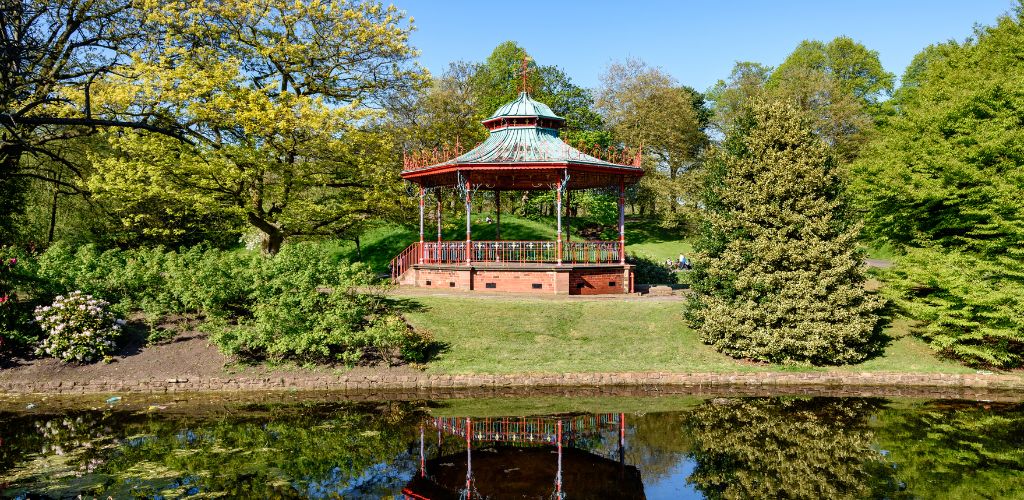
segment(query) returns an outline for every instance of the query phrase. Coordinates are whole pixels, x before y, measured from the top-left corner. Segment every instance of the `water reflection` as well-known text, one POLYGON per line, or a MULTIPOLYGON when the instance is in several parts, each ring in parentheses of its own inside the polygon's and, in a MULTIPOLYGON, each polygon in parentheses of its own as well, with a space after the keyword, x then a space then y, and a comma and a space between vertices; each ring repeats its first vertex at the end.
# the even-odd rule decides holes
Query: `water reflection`
POLYGON ((605 413, 565 412, 571 405, 552 403, 540 415, 495 417, 507 408, 467 401, 345 404, 238 405, 223 413, 165 416, 160 412, 76 411, 53 414, 0 412, 0 496, 62 498, 83 496, 170 498, 194 496, 332 498, 766 498, 1024 498, 1024 406, 1017 404, 914 402, 851 398, 720 398, 700 400, 631 400, 600 405, 629 411, 605 413))
POLYGON ((625 464, 624 450, 626 422, 624 413, 614 414, 509 418, 434 418, 426 425, 437 434, 437 440, 432 444, 421 434, 421 467, 418 475, 401 491, 409 499, 499 498, 514 496, 518 498, 566 498, 569 491, 574 498, 645 498, 639 468, 625 464), (619 436, 614 459, 607 456, 601 445, 610 432, 619 436), (436 450, 435 458, 426 459, 428 446, 436 450))

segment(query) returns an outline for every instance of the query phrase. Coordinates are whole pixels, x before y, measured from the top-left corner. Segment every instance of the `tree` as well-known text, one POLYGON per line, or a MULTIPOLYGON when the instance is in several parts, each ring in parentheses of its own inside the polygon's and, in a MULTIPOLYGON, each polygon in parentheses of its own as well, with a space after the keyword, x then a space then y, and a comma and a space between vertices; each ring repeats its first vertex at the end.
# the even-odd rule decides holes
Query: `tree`
POLYGON ((870 50, 848 37, 838 37, 829 42, 811 41, 801 42, 782 64, 773 71, 765 87, 777 96, 794 102, 806 113, 818 134, 832 146, 841 160, 849 161, 855 158, 858 151, 865 141, 875 122, 884 113, 883 100, 892 94, 894 76, 884 70, 878 58, 878 53, 870 50))
POLYGON ((110 134, 109 139, 117 155, 96 160, 99 170, 88 185, 100 195, 140 200, 156 195, 172 205, 183 201, 189 210, 205 214, 223 209, 245 219, 260 234, 263 250, 275 254, 286 237, 310 235, 338 235, 360 230, 365 221, 381 216, 403 198, 395 178, 399 163, 393 139, 374 123, 379 113, 367 105, 380 105, 390 93, 411 91, 423 83, 424 72, 410 62, 416 52, 407 44, 410 27, 395 7, 384 8, 374 2, 299 2, 285 5, 271 0, 222 2, 184 6, 153 1, 144 5, 148 26, 161 43, 150 44, 135 56, 133 79, 108 78, 111 105, 116 105, 123 94, 144 93, 168 107, 201 141, 193 145, 148 134, 110 134))
POLYGON ((886 290, 906 315, 918 322, 917 333, 941 353, 973 364, 1010 368, 1024 365, 1024 253, 1024 213, 1020 209, 1024 183, 1024 132, 1020 125, 1024 110, 1024 94, 1019 86, 1024 77, 1024 65, 1018 55, 1024 51, 1024 7, 1019 6, 1014 13, 1000 18, 994 26, 978 28, 974 40, 933 46, 920 53, 907 71, 908 83, 896 94, 896 113, 852 166, 858 202, 864 213, 866 233, 873 240, 907 250, 889 276, 886 290))
POLYGON ((477 66, 471 80, 477 95, 478 110, 482 119, 490 115, 500 107, 516 98, 522 85, 521 67, 524 56, 529 60, 528 79, 527 84, 533 98, 549 105, 554 112, 566 119, 565 129, 570 135, 575 132, 600 130, 603 126, 601 118, 593 109, 594 99, 589 91, 574 84, 562 70, 554 66, 541 66, 531 59, 525 50, 513 41, 506 41, 496 47, 485 61, 477 66))
POLYGON ((711 124, 719 135, 724 136, 732 127, 748 105, 754 98, 762 93, 773 68, 754 62, 736 62, 727 80, 719 80, 706 94, 711 105, 712 119, 711 124))
POLYGON ((856 247, 860 228, 851 219, 844 195, 844 183, 830 150, 814 133, 798 109, 789 104, 755 99, 741 125, 732 129, 723 146, 714 148, 706 161, 702 192, 705 219, 694 257, 693 297, 688 315, 703 341, 732 356, 776 362, 807 362, 815 364, 857 363, 870 355, 879 332, 879 299, 864 290, 864 265, 856 247))
MULTIPOLYGON (((525 50, 513 41, 500 43, 485 61, 479 63, 459 61, 453 63, 423 91, 394 94, 387 104, 389 115, 388 124, 404 149, 414 151, 455 146, 457 142, 465 150, 486 139, 487 131, 480 123, 502 106, 516 99, 522 87, 522 68, 524 56, 527 60, 527 85, 533 98, 550 106, 553 112, 566 119, 566 125, 560 132, 562 138, 572 144, 582 143, 589 147, 610 145, 610 135, 605 128, 601 116, 593 110, 594 101, 590 91, 574 84, 566 73, 557 67, 539 65, 529 57, 525 50)), ((532 195, 514 197, 507 193, 503 196, 505 209, 525 209, 525 203, 532 195)), ((575 205, 567 199, 567 207, 575 205)), ((482 210, 484 205, 478 202, 477 207, 482 210)))
POLYGON ((660 199, 665 200, 669 212, 675 212, 683 194, 682 177, 693 165, 709 141, 705 132, 710 116, 701 94, 688 87, 679 85, 670 75, 637 59, 629 59, 622 63, 613 63, 601 77, 602 83, 596 104, 607 122, 616 141, 636 146, 642 145, 647 156, 653 164, 653 171, 641 181, 642 186, 656 193, 660 199))
POLYGON ((67 154, 69 150, 61 145, 73 139, 95 134, 99 130, 114 127, 149 131, 181 138, 188 134, 178 123, 168 120, 159 105, 126 95, 122 109, 116 110, 96 104, 98 82, 114 74, 130 75, 131 53, 143 46, 145 34, 140 28, 140 11, 133 0, 5 0, 0 13, 0 166, 0 242, 13 239, 13 216, 22 211, 27 178, 59 185, 63 191, 78 193, 83 191, 76 181, 81 179, 84 167, 67 154), (36 160, 27 164, 21 161, 28 154, 36 160), (61 177, 59 171, 66 171, 69 175, 61 177))
POLYGON ((685 429, 694 436, 693 455, 696 467, 686 481, 699 488, 708 499, 774 498, 898 498, 896 471, 874 445, 873 431, 867 419, 878 410, 879 402, 868 399, 819 398, 746 398, 742 399, 714 399, 699 406, 690 414, 685 429))
POLYGON ((394 95, 387 103, 389 124, 399 138, 403 148, 409 151, 448 147, 458 144, 466 148, 485 140, 487 131, 481 124, 480 98, 472 82, 473 76, 477 70, 477 65, 462 61, 450 63, 444 73, 433 79, 428 87, 421 91, 394 95))

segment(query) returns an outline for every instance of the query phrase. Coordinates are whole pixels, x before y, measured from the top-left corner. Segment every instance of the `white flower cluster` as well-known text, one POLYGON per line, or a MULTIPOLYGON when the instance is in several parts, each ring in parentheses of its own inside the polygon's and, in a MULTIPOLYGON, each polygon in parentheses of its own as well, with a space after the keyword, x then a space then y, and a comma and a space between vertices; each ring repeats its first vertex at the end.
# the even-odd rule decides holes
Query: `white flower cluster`
POLYGON ((107 309, 111 304, 76 290, 67 296, 57 296, 52 305, 38 307, 35 311, 35 320, 45 333, 44 339, 37 348, 37 355, 48 355, 66 362, 90 362, 95 361, 112 352, 124 321, 116 318, 107 309))

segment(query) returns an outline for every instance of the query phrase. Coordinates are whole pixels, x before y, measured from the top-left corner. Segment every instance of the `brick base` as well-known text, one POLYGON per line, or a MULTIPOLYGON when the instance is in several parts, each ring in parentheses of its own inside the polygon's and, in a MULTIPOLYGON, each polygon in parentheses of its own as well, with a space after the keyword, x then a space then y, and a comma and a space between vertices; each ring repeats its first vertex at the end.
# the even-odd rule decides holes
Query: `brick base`
POLYGON ((417 264, 409 272, 412 278, 406 277, 405 282, 419 287, 474 291, 578 295, 616 294, 632 293, 633 267, 629 265, 608 265, 590 266, 568 265, 535 265, 531 264, 511 265, 482 264, 460 265, 445 265, 417 264))

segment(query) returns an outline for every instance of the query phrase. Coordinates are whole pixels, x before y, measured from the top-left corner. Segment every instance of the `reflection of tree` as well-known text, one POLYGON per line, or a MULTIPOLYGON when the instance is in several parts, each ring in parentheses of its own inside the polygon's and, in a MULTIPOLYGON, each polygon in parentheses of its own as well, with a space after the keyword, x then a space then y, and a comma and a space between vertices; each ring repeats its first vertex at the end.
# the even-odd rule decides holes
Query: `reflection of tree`
POLYGON ((898 496, 890 467, 884 462, 882 454, 872 447, 872 435, 866 419, 880 405, 873 400, 816 398, 806 399, 767 399, 711 400, 692 412, 687 425, 694 440, 693 455, 698 466, 688 480, 711 498, 854 498, 898 496))
MULTIPOLYGON (((143 496, 154 497, 202 493, 220 493, 232 498, 247 497, 261 498, 302 496, 381 497, 408 480, 408 474, 397 469, 407 465, 410 472, 415 469, 414 463, 395 459, 407 455, 407 447, 414 439, 420 416, 408 405, 392 405, 382 408, 362 408, 349 406, 319 405, 314 407, 285 408, 256 416, 243 414, 199 421, 188 421, 120 415, 121 419, 105 417, 106 431, 103 436, 74 442, 60 452, 75 456, 74 446, 85 447, 102 442, 105 462, 92 465, 87 476, 74 483, 75 493, 62 484, 60 495, 67 496, 78 492, 118 498, 143 496)), ((44 475, 35 474, 15 480, 15 488, 4 494, 25 489, 54 491, 55 484, 44 475)), ((40 437, 26 434, 15 439, 37 443, 40 437)), ((53 453, 53 445, 43 453, 53 453)), ((78 464, 68 464, 73 471, 78 464)))
POLYGON ((631 432, 627 433, 626 454, 626 462, 637 466, 642 472, 644 479, 649 482, 656 481, 669 475, 673 468, 691 451, 693 440, 690 434, 685 431, 686 413, 671 412, 673 413, 658 413, 627 417, 631 432))
POLYGON ((979 407, 975 404, 949 404, 916 411, 912 410, 884 411, 879 414, 880 425, 877 433, 880 446, 889 452, 891 461, 895 463, 897 477, 906 484, 909 492, 919 498, 1024 498, 1024 405, 979 407))

